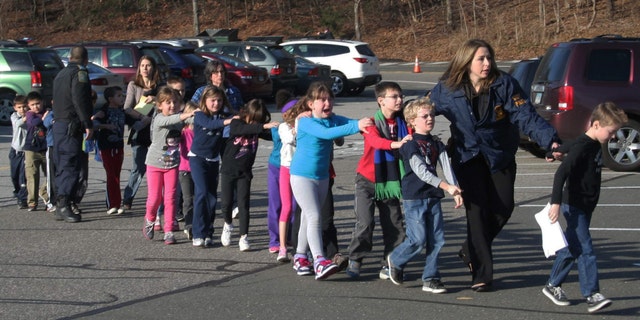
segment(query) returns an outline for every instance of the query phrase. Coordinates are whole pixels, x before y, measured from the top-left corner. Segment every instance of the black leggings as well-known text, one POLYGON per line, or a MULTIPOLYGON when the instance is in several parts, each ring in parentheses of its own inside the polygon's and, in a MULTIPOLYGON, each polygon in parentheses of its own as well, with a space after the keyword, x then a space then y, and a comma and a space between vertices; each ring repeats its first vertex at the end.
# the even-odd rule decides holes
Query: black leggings
POLYGON ((493 280, 493 269, 492 242, 507 222, 514 209, 514 188, 516 173, 516 165, 515 161, 502 170, 491 174, 487 163, 481 155, 463 164, 454 164, 453 168, 462 190, 467 220, 467 238, 462 247, 462 253, 466 263, 471 263, 472 284, 491 284, 493 280))

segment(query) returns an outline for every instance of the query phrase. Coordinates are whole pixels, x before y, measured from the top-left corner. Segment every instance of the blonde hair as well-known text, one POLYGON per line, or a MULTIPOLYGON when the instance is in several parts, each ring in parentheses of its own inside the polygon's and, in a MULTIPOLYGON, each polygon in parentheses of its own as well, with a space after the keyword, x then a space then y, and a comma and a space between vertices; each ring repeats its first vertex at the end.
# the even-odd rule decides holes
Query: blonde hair
POLYGON ((283 120, 288 124, 293 127, 295 123, 296 118, 302 113, 311 110, 306 103, 304 99, 300 99, 288 110, 281 116, 283 116, 283 120))
POLYGON ((429 97, 421 97, 410 102, 405 106, 403 111, 404 117, 407 123, 413 127, 409 122, 417 117, 418 111, 424 109, 432 112, 435 108, 435 104, 431 101, 429 97))
POLYGON ((620 126, 628 122, 628 118, 624 111, 620 108, 613 102, 608 101, 598 104, 591 114, 590 124, 593 125, 594 122, 597 121, 603 126, 620 126))

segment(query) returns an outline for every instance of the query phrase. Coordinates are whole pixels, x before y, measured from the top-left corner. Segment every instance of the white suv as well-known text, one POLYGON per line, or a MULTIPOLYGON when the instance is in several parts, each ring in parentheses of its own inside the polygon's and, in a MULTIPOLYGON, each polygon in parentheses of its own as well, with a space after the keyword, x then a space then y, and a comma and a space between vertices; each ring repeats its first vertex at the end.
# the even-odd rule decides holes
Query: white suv
POLYGON ((287 51, 292 54, 304 57, 316 63, 323 64, 331 66, 331 75, 334 80, 332 87, 332 91, 337 95, 357 95, 363 92, 366 86, 377 84, 382 78, 379 69, 379 61, 367 43, 348 40, 333 40, 305 39, 285 42, 280 44, 287 51))

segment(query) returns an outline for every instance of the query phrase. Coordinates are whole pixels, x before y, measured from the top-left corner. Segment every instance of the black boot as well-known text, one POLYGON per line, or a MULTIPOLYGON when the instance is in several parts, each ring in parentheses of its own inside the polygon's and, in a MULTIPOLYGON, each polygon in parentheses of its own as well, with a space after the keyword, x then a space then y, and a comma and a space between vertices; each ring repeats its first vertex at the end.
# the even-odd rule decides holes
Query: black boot
POLYGON ((63 197, 59 197, 56 212, 56 220, 61 221, 72 223, 81 222, 81 216, 77 214, 74 214, 67 199, 63 197))

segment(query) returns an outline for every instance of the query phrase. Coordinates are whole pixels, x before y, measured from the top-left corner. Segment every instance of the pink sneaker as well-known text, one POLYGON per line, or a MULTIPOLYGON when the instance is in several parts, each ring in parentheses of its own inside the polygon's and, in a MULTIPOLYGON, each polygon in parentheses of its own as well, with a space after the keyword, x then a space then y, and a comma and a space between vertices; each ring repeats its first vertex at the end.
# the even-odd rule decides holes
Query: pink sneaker
POLYGON ((296 258, 293 265, 293 269, 296 270, 297 275, 303 276, 304 275, 311 275, 312 271, 310 267, 310 264, 308 259, 303 257, 298 257, 300 258, 296 258))
POLYGON ((280 250, 279 246, 272 246, 270 247, 269 248, 269 253, 270 253, 274 254, 279 253, 279 248, 280 250))
POLYGON ((278 251, 277 262, 284 263, 289 262, 290 260, 286 247, 282 247, 281 249, 280 247, 278 251))
MULTIPOLYGON (((338 266, 331 261, 332 260, 325 259, 321 261, 316 263, 315 268, 315 279, 317 280, 321 280, 325 279, 339 271, 339 270, 338 266)), ((315 260, 319 260, 323 257, 319 257, 315 260)))

